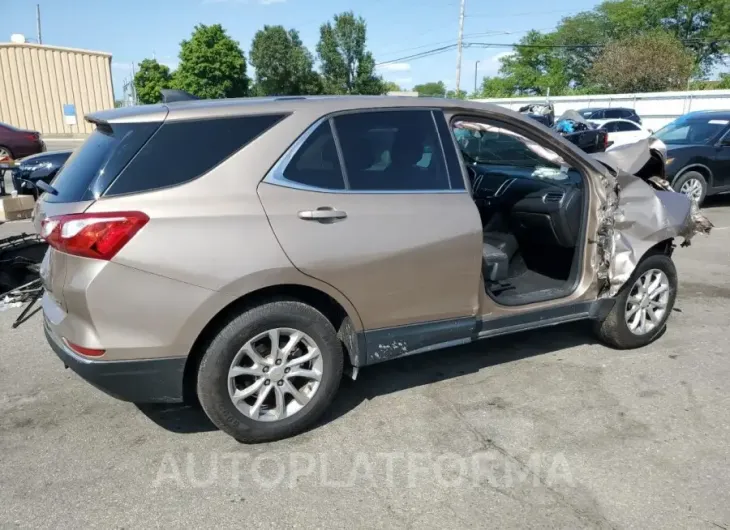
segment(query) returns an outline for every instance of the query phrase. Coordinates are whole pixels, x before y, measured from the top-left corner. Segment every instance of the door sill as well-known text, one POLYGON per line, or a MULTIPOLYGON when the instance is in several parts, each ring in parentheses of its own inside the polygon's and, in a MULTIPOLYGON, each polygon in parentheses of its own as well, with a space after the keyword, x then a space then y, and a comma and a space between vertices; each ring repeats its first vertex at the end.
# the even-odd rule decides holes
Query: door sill
POLYGON ((519 314, 482 320, 477 335, 478 339, 492 337, 552 326, 575 321, 591 319, 603 319, 613 307, 615 300, 610 298, 591 301, 570 303, 545 309, 539 309, 519 314))

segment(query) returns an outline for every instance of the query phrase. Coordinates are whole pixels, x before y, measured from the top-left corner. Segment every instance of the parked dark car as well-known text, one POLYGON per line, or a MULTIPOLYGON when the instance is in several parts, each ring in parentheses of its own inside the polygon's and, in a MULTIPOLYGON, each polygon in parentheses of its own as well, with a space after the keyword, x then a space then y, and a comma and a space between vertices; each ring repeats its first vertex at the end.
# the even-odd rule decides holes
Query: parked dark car
POLYGON ((589 120, 616 119, 618 118, 631 120, 639 124, 642 123, 641 119, 633 108, 611 107, 609 108, 584 108, 577 111, 584 119, 589 120))
POLYGON ((0 122, 0 159, 7 157, 11 159, 18 159, 45 151, 46 147, 40 136, 39 132, 35 131, 19 129, 0 122))
POLYGON ((57 151, 46 152, 24 158, 13 172, 12 177, 14 189, 20 194, 24 194, 38 196, 39 194, 37 187, 33 183, 41 180, 49 184, 72 153, 72 149, 71 150, 57 151))
POLYGON ((655 135, 667 145, 666 177, 674 189, 696 200, 701 205, 706 196, 730 191, 730 111, 699 111, 684 115, 657 131, 655 135))

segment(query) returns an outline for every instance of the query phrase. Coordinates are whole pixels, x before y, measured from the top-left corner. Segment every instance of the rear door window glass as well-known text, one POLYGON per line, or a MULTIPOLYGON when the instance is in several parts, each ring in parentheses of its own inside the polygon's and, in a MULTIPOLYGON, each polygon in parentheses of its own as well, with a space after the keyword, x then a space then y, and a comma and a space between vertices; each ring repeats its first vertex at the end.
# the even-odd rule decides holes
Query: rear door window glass
POLYGON ((196 179, 209 171, 249 143, 282 119, 285 115, 277 114, 165 122, 114 181, 106 192, 105 196, 111 196, 148 191, 182 184, 196 179))
POLYGON ((616 122, 616 130, 619 132, 638 131, 639 127, 636 125, 632 123, 626 122, 616 122))
POLYGON ((440 139, 431 110, 397 110, 378 112, 362 112, 337 116, 333 120, 342 151, 349 187, 354 191, 402 191, 449 190, 451 186, 440 139))
POLYGON ((621 109, 610 109, 604 111, 604 117, 607 119, 611 119, 620 118, 622 117, 622 113, 621 109))

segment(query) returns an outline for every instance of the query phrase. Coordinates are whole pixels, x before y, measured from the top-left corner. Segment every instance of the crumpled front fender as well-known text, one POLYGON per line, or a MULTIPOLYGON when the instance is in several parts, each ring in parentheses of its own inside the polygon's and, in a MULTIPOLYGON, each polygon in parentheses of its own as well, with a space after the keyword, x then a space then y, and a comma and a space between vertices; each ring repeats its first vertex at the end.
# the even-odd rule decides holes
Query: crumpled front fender
POLYGON ((647 252, 658 244, 679 237, 683 238, 682 246, 689 246, 691 238, 698 233, 709 234, 713 225, 699 210, 696 203, 684 195, 673 191, 668 182, 658 178, 652 178, 648 181, 619 170, 616 178, 606 176, 604 180, 607 201, 599 223, 599 280, 601 284, 601 296, 614 296, 629 279, 638 263, 647 252))

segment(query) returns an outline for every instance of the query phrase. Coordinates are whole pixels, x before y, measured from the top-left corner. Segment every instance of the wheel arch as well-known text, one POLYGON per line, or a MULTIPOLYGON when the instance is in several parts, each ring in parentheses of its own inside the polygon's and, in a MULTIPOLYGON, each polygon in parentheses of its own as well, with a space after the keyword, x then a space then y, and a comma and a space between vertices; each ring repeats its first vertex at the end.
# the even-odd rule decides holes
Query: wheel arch
POLYGON ((349 312, 342 303, 324 291, 308 285, 291 283, 265 286, 247 293, 233 300, 211 317, 195 340, 188 354, 183 374, 183 396, 186 403, 194 402, 198 367, 207 346, 224 326, 234 317, 251 308, 264 303, 279 300, 294 300, 310 305, 322 313, 333 325, 344 345, 347 354, 345 360, 355 366, 359 366, 361 357, 364 353, 364 347, 360 346, 359 337, 364 336, 357 332, 362 328, 359 317, 352 308, 349 312))
POLYGON ((710 168, 704 164, 698 163, 692 163, 694 164, 689 164, 681 169, 677 174, 672 181, 672 186, 685 174, 690 171, 696 171, 703 175, 707 182, 708 186, 708 191, 713 185, 713 181, 714 177, 712 172, 710 168))

